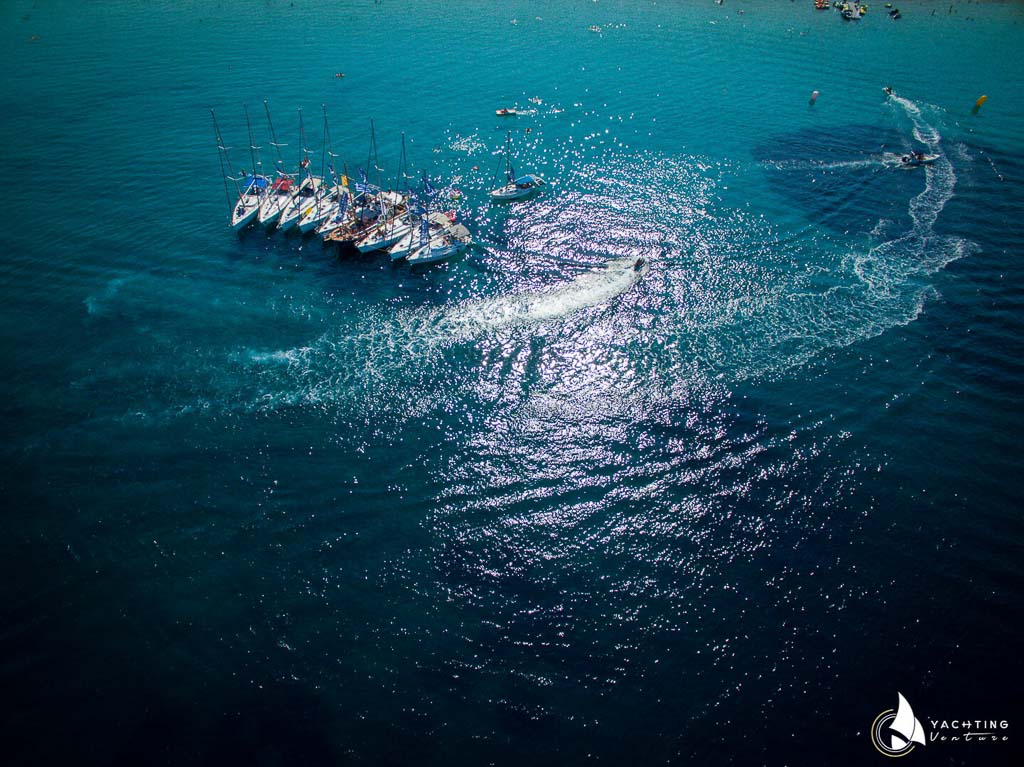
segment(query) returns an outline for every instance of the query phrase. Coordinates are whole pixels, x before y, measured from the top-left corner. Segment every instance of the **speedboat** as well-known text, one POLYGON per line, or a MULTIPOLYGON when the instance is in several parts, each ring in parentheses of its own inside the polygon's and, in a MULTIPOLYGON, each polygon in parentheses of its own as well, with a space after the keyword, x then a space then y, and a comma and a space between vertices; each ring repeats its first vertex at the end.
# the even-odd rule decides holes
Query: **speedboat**
POLYGON ((257 216, 266 191, 270 184, 269 178, 261 175, 248 175, 244 180, 244 190, 240 195, 237 203, 232 212, 231 227, 237 231, 245 227, 257 216))
POLYGON ((411 264, 426 264, 446 260, 464 251, 470 242, 470 233, 463 225, 450 225, 442 233, 431 238, 426 245, 422 245, 407 257, 407 261, 411 264))
POLYGON ((933 163, 941 156, 937 154, 910 153, 900 156, 900 162, 902 167, 915 167, 933 163))
POLYGON ((513 108, 501 108, 496 110, 496 116, 514 116, 518 114, 517 110, 513 108))

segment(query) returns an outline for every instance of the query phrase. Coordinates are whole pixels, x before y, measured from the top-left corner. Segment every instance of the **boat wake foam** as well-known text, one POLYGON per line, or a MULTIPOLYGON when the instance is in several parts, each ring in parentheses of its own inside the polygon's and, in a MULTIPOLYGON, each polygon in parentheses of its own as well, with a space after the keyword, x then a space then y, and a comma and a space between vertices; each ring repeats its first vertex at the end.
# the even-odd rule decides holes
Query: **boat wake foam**
POLYGON ((508 326, 556 320, 573 314, 583 309, 606 303, 628 290, 649 267, 645 261, 640 269, 636 268, 637 258, 627 257, 610 261, 605 267, 586 272, 567 283, 549 290, 468 302, 454 307, 446 312, 440 325, 450 331, 451 335, 461 338, 469 338, 479 333, 508 326))
POLYGON ((418 412, 444 395, 445 387, 424 385, 432 377, 450 378, 451 373, 444 359, 455 345, 492 338, 483 345, 501 346, 507 339, 493 338, 504 331, 525 328, 528 335, 533 333, 531 326, 561 322, 581 311, 609 303, 628 290, 650 269, 646 261, 638 269, 636 257, 612 259, 550 289, 485 299, 472 299, 433 309, 413 309, 391 314, 375 309, 352 324, 331 329, 310 344, 291 349, 271 351, 249 349, 234 359, 254 371, 254 380, 262 392, 243 409, 272 409, 282 406, 346 402, 368 411, 404 409, 405 416, 418 412), (292 383, 282 387, 282 375, 292 383), (416 371, 411 384, 409 371, 416 371))
POLYGON ((929 153, 940 155, 934 163, 923 166, 925 177, 925 188, 909 201, 908 212, 912 227, 902 235, 874 246, 865 253, 850 256, 853 270, 872 290, 890 292, 902 286, 914 289, 913 281, 915 277, 932 275, 947 265, 971 252, 975 245, 963 238, 936 234, 934 226, 945 206, 954 195, 957 178, 951 161, 941 146, 942 137, 938 129, 926 120, 921 106, 904 97, 893 95, 890 102, 899 106, 912 124, 912 132, 916 139, 927 146, 929 153))

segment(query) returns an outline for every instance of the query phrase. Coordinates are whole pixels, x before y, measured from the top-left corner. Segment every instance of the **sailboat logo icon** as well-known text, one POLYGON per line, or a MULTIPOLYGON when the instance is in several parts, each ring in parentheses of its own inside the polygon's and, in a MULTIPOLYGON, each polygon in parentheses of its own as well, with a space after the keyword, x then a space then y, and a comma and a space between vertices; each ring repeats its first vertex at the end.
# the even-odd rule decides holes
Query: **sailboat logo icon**
POLYGON ((895 711, 891 709, 882 712, 874 721, 871 731, 871 739, 877 750, 884 755, 892 757, 901 757, 911 752, 916 744, 926 745, 924 727, 915 716, 911 706, 903 695, 898 692, 898 706, 895 711))

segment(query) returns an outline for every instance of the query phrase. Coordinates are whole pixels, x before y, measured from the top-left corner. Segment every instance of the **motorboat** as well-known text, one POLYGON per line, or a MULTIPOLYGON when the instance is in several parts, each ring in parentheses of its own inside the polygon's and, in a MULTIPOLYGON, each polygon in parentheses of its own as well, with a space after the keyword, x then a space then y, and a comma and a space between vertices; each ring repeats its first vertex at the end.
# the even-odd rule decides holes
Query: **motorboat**
POLYGON ((937 154, 928 154, 917 152, 919 153, 910 153, 900 156, 900 163, 902 167, 915 167, 934 163, 941 156, 937 154))

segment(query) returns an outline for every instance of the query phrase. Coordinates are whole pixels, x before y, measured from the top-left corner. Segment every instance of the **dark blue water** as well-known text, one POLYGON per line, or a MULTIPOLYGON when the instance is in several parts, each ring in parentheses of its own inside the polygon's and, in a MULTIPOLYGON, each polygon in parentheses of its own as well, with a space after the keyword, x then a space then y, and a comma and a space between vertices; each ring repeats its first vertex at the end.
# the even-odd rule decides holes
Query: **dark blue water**
POLYGON ((108 764, 883 764, 867 736, 873 719, 904 693, 921 719, 1009 719, 1009 744, 929 744, 909 759, 946 764, 1011 764, 1019 754, 1024 526, 1020 493, 1024 318, 1021 9, 1015 4, 905 2, 900 23, 876 9, 851 25, 806 3, 397 3, 371 3, 29 3, 4 3, 0 134, 12 203, 0 240, 4 514, 0 533, 4 762, 108 764), (351 173, 366 160, 372 116, 385 172, 396 172, 402 131, 413 167, 462 191, 451 203, 476 240, 463 259, 425 269, 333 251, 312 238, 230 228, 209 110, 214 107, 236 166, 251 168, 242 105, 248 102, 266 168, 271 167, 262 100, 268 99, 287 164, 298 160, 298 107, 319 160, 323 104, 336 148, 351 173), (489 205, 507 130, 519 170, 542 173, 551 185, 528 204, 489 205), (941 155, 929 168, 900 169, 897 157, 914 148, 941 155), (531 111, 514 119, 493 116, 500 105, 531 111))

